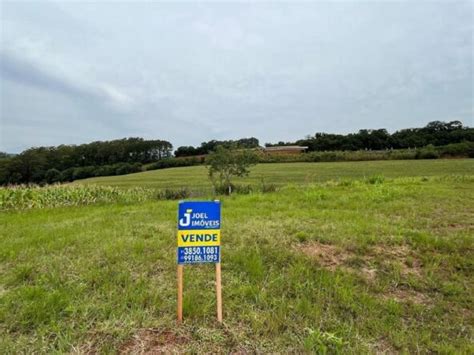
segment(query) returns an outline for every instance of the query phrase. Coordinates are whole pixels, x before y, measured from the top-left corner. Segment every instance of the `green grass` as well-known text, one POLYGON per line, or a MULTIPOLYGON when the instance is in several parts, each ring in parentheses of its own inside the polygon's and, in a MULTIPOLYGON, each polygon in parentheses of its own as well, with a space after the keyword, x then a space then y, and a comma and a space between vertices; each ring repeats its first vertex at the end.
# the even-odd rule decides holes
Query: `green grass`
MULTIPOLYGON (((280 185, 284 185, 288 183, 304 184, 320 182, 337 179, 358 179, 380 174, 386 177, 419 176, 431 176, 451 174, 474 174, 474 160, 470 159, 446 160, 438 160, 375 161, 367 162, 306 163, 284 163, 260 164, 253 168, 249 177, 244 180, 239 179, 235 181, 254 184, 261 182, 262 177, 268 183, 274 183, 280 185)), ((127 188, 138 186, 154 188, 165 188, 188 187, 195 189, 210 189, 210 183, 207 177, 206 167, 202 166, 175 168, 151 171, 120 176, 103 177, 79 180, 74 184, 92 184, 118 186, 127 188)))
MULTIPOLYGON (((103 204, 4 212, 0 214, 0 353, 105 352, 150 350, 197 352, 333 352, 407 352, 473 353, 474 219, 474 178, 472 160, 447 161, 395 162, 260 165, 255 172, 282 186, 277 193, 240 195, 221 198, 223 204, 222 257, 224 322, 222 326, 215 323, 214 274, 211 265, 185 267, 184 325, 176 326, 175 242, 177 202, 171 201, 103 204), (356 178, 375 174, 386 176, 361 180, 356 178), (290 184, 283 184, 285 170, 290 184), (270 170, 279 173, 270 179, 270 170), (306 181, 308 171, 315 175, 306 181)), ((126 180, 129 186, 178 186, 188 172, 197 186, 206 186, 205 172, 199 168, 165 170, 113 178, 126 180), (153 185, 149 173, 162 179, 153 185)), ((101 184, 109 179, 97 179, 101 184)))

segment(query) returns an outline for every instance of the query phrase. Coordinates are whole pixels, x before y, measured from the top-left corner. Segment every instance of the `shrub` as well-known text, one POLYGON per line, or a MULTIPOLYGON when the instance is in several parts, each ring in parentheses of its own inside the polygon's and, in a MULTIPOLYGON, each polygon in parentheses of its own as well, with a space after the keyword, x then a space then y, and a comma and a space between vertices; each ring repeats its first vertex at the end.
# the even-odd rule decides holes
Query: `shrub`
POLYGON ((470 158, 474 157, 474 142, 462 142, 464 143, 451 144, 444 146, 438 148, 439 152, 442 157, 470 157, 470 158))
POLYGON ((235 185, 232 191, 233 192, 239 194, 249 194, 253 192, 253 188, 252 186, 248 184, 249 185, 235 185))
POLYGON ((191 196, 191 194, 188 188, 181 188, 177 189, 166 189, 162 191, 158 194, 160 199, 173 200, 183 199, 187 198, 191 196))
POLYGON ((271 183, 266 183, 264 179, 262 178, 261 180, 260 189, 262 193, 268 193, 275 192, 277 191, 277 187, 275 184, 271 183))
POLYGON ((80 167, 74 168, 72 175, 72 180, 84 179, 85 178, 93 177, 96 169, 96 167, 92 166, 87 166, 85 167, 80 167))
POLYGON ((128 174, 134 172, 131 164, 127 163, 120 163, 116 165, 115 171, 115 175, 123 175, 128 174))
POLYGON ((116 174, 116 169, 114 165, 106 165, 98 167, 97 167, 95 171, 95 176, 112 176, 116 174))
POLYGON ((73 177, 74 169, 76 168, 70 168, 66 169, 61 172, 60 179, 61 182, 66 182, 73 181, 73 177))
POLYGON ((137 162, 138 163, 135 163, 131 164, 131 172, 134 172, 132 173, 143 171, 143 166, 142 164, 137 162))
POLYGON ((417 154, 416 150, 412 150, 408 149, 409 150, 393 150, 389 152, 388 158, 391 160, 405 160, 416 159, 416 154, 417 154))
POLYGON ((173 158, 167 158, 151 164, 146 167, 146 170, 155 170, 168 168, 179 167, 192 166, 201 164, 204 162, 204 158, 192 157, 188 158, 179 158, 181 159, 173 158))
POLYGON ((416 157, 419 159, 437 159, 440 157, 440 153, 437 151, 433 145, 429 145, 417 151, 416 157))
POLYGON ((123 175, 142 171, 142 163, 136 163, 132 164, 128 163, 119 163, 112 165, 107 165, 96 167, 95 170, 94 176, 104 176, 123 175))
POLYGON ((53 183, 59 182, 61 178, 61 172, 58 170, 53 168, 46 171, 45 178, 46 182, 50 184, 53 183))
POLYGON ((232 184, 213 184, 214 192, 217 195, 229 195, 234 191, 235 187, 235 185, 231 183, 232 184))
POLYGON ((385 180, 384 176, 380 175, 374 175, 372 176, 367 178, 366 181, 367 183, 372 184, 382 184, 385 180))

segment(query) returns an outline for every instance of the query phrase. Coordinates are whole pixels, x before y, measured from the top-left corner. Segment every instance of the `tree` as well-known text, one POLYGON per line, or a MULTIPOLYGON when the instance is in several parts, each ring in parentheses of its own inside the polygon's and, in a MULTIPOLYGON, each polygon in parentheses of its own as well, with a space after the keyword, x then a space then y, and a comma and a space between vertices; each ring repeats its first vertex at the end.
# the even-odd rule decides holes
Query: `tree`
POLYGON ((38 183, 62 181, 71 181, 77 178, 84 178, 99 174, 103 175, 108 172, 115 174, 116 167, 102 169, 96 172, 97 168, 126 163, 135 168, 129 168, 130 172, 141 170, 141 164, 156 162, 171 156, 172 148, 171 143, 163 140, 145 140, 141 138, 126 138, 110 141, 100 141, 79 145, 62 145, 55 147, 42 147, 30 148, 15 156, 0 152, 0 185, 23 183, 38 183), (89 175, 94 171, 94 175, 89 175), (46 175, 49 170, 49 176, 46 175), (56 171, 60 172, 59 176, 56 171))
POLYGON ((54 168, 46 171, 45 178, 46 182, 50 184, 53 183, 60 181, 61 176, 61 172, 58 170, 54 168))
POLYGON ((183 146, 179 147, 175 152, 175 157, 183 157, 201 155, 205 155, 215 150, 217 146, 222 146, 226 148, 235 148, 246 149, 255 148, 259 147, 259 140, 253 136, 249 138, 243 138, 236 140, 225 140, 223 141, 213 140, 206 142, 202 142, 199 147, 187 146, 183 146))
POLYGON ((0 150, 0 159, 7 159, 11 157, 12 155, 13 154, 9 154, 5 152, 1 152, 0 150))
POLYGON ((175 157, 184 157, 189 156, 198 155, 197 150, 197 149, 192 146, 180 146, 182 147, 178 147, 178 148, 174 153, 175 157))
POLYGON ((207 158, 206 163, 208 166, 208 171, 209 177, 216 191, 224 191, 228 194, 231 194, 232 190, 232 184, 231 179, 234 177, 241 177, 248 176, 249 172, 249 168, 257 163, 258 159, 257 155, 253 151, 247 150, 239 150, 226 148, 222 146, 217 146, 215 151, 211 152, 207 158))

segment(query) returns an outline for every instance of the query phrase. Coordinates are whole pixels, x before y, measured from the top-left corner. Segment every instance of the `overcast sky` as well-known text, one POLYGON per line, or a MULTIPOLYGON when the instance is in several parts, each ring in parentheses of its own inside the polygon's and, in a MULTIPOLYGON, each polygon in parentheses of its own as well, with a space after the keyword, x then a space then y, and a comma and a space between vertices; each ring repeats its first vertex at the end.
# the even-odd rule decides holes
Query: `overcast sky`
POLYGON ((401 128, 422 126, 433 120, 459 120, 473 126, 473 3, 456 1, 434 2, 385 2, 237 3, 213 3, 87 2, 3 2, 0 10, 1 30, 0 66, 1 82, 1 120, 0 151, 17 152, 32 146, 74 144, 133 136, 171 141, 174 145, 199 145, 202 141, 256 136, 261 143, 294 140, 316 132, 348 133, 363 128, 387 128, 390 132, 401 128))

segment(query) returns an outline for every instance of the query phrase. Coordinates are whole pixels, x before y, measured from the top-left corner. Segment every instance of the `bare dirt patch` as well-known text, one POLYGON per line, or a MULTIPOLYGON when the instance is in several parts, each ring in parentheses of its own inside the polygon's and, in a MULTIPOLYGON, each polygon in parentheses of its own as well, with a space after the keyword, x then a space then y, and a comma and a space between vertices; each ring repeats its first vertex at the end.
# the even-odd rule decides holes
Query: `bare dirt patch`
POLYGON ((408 302, 419 305, 428 305, 431 303, 431 299, 423 293, 414 290, 408 289, 396 289, 392 289, 382 295, 383 300, 394 300, 398 302, 408 302))
POLYGON ((407 276, 411 275, 421 277, 422 275, 422 263, 414 254, 412 250, 406 245, 386 245, 382 246, 378 245, 373 247, 364 255, 356 255, 354 252, 335 245, 325 244, 317 242, 309 242, 300 245, 297 250, 312 258, 316 259, 321 266, 330 270, 334 271, 339 268, 351 272, 357 273, 369 281, 375 280, 379 268, 385 264, 395 263, 400 266, 402 275, 407 276), (350 265, 349 260, 356 257, 363 258, 361 267, 356 268, 350 265))
MULTIPOLYGON (((401 275, 405 277, 414 276, 418 278, 422 278, 422 263, 408 246, 404 245, 378 245, 371 248, 363 255, 356 255, 355 252, 334 245, 324 244, 317 242, 309 242, 300 245, 297 250, 314 259, 323 267, 332 271, 341 270, 355 274, 360 276, 369 283, 376 282, 378 272, 386 266, 392 264, 396 264, 400 269, 401 275), (363 265, 356 267, 352 266, 350 262, 356 257, 363 265)), ((430 305, 432 301, 429 296, 411 289, 396 288, 392 288, 381 294, 381 298, 385 300, 394 300, 398 302, 408 302, 419 305, 430 305)))
POLYGON ((333 245, 323 244, 316 242, 310 243, 305 243, 300 249, 303 253, 310 257, 315 258, 323 267, 327 268, 332 271, 336 270, 339 266, 343 265, 348 258, 352 256, 352 253, 348 251, 333 245))
POLYGON ((321 266, 329 270, 334 271, 338 269, 358 274, 368 281, 371 282, 376 279, 377 269, 369 265, 365 265, 359 268, 355 268, 348 265, 348 260, 356 255, 353 252, 334 245, 327 244, 323 244, 316 242, 305 243, 299 250, 308 256, 317 260, 321 266))
POLYGON ((397 354, 398 352, 396 351, 388 340, 384 338, 380 339, 379 339, 373 347, 374 351, 378 354, 397 354))
POLYGON ((377 275, 377 268, 363 267, 358 270, 358 271, 366 280, 371 281, 371 282, 375 280, 377 275))
POLYGON ((157 329, 142 329, 128 341, 121 346, 119 350, 119 354, 162 354, 179 353, 183 352, 185 344, 190 341, 189 339, 181 335, 175 333, 169 330, 157 329))

